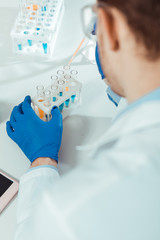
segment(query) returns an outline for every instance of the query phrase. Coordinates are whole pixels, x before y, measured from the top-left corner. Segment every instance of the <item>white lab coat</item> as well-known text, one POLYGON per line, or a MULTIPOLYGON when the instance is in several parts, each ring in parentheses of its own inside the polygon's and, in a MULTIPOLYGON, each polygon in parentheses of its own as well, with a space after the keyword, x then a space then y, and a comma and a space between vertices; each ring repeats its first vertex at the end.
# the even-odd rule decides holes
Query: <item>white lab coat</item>
POLYGON ((103 137, 93 145, 86 147, 86 162, 61 178, 56 170, 48 168, 42 168, 33 170, 25 174, 20 181, 20 189, 18 199, 17 226, 15 240, 117 240, 160 240, 160 102, 153 101, 144 104, 121 115, 113 124, 109 131, 105 133, 103 137))

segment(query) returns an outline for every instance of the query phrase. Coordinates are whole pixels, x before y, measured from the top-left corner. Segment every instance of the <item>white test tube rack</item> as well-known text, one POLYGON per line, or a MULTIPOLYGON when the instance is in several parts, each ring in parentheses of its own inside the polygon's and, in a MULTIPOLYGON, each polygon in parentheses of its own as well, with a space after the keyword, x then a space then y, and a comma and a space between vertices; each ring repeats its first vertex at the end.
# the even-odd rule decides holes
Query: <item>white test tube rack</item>
POLYGON ((13 45, 13 49, 15 53, 26 54, 40 55, 50 57, 52 56, 57 37, 61 24, 64 13, 64 0, 24 0, 21 4, 21 10, 19 13, 11 32, 11 36, 13 45))
POLYGON ((53 75, 52 77, 54 76, 54 83, 48 86, 44 89, 44 93, 46 91, 50 91, 51 95, 50 103, 48 105, 48 99, 46 105, 45 95, 43 101, 41 98, 40 101, 36 95, 32 100, 33 108, 37 115, 44 121, 49 121, 51 118, 51 111, 53 107, 53 106, 57 106, 60 110, 62 113, 63 119, 70 115, 80 104, 80 93, 82 88, 82 84, 73 77, 76 70, 71 70, 69 75, 69 70, 68 72, 66 71, 60 70, 58 72, 62 71, 60 72, 64 73, 59 76, 58 75, 53 75), (73 76, 72 75, 73 72, 73 76))

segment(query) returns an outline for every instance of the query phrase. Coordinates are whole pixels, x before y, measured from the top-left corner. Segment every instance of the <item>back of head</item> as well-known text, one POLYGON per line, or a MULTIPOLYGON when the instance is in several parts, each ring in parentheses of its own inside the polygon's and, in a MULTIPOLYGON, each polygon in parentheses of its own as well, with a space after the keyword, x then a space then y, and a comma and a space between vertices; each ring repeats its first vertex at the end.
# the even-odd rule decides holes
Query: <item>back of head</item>
POLYGON ((110 6, 110 7, 114 7, 121 11, 126 18, 129 26, 133 32, 137 41, 137 42, 142 43, 145 47, 147 51, 146 52, 146 56, 151 60, 155 60, 160 58, 160 0, 101 0, 98 2, 103 2, 110 6))

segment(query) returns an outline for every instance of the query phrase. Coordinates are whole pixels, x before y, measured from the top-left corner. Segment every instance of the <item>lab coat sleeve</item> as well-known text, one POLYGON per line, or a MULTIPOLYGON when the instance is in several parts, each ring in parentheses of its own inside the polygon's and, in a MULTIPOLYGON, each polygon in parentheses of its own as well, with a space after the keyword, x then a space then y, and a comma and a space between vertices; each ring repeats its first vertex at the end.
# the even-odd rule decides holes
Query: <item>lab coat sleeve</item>
POLYGON ((50 186, 54 186, 54 184, 58 181, 59 177, 58 170, 55 168, 44 166, 46 167, 34 168, 30 170, 21 178, 20 183, 18 196, 17 213, 17 226, 15 239, 18 240, 23 239, 24 233, 26 232, 27 226, 31 220, 33 216, 33 211, 37 204, 41 199, 40 198, 41 195, 44 190, 50 186))

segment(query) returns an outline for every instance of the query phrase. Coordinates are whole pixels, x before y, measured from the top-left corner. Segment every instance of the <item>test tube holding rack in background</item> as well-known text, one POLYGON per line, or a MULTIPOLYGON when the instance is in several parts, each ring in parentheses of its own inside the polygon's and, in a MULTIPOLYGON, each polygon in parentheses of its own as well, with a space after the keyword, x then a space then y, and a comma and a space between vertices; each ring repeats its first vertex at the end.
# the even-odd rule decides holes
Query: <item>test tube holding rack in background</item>
POLYGON ((13 49, 15 53, 24 54, 40 55, 50 57, 52 57, 53 52, 57 37, 61 24, 64 13, 64 0, 21 0, 20 6, 20 10, 11 32, 11 36, 13 45, 13 49))
POLYGON ((32 102, 33 108, 37 115, 44 121, 49 121, 51 118, 51 111, 53 107, 53 106, 57 106, 62 114, 63 118, 63 119, 72 113, 80 104, 80 93, 82 88, 82 84, 78 81, 77 80, 78 71, 73 69, 71 69, 70 65, 66 65, 68 66, 65 66, 61 69, 57 70, 56 74, 51 76, 51 81, 52 81, 51 85, 50 85, 45 88, 41 85, 37 86, 37 94, 32 100, 32 102))

